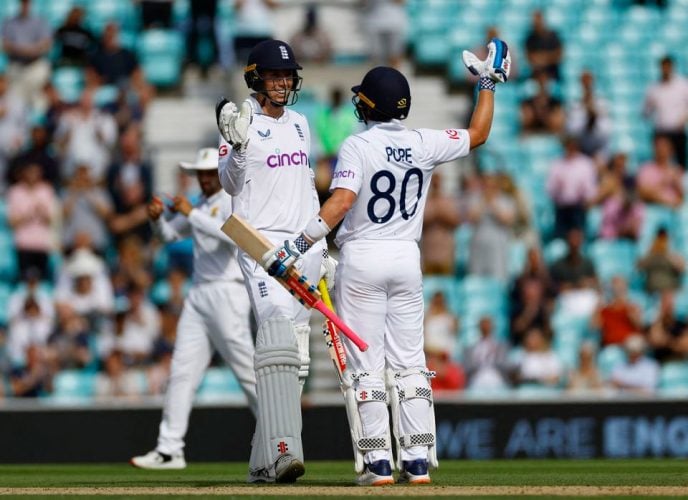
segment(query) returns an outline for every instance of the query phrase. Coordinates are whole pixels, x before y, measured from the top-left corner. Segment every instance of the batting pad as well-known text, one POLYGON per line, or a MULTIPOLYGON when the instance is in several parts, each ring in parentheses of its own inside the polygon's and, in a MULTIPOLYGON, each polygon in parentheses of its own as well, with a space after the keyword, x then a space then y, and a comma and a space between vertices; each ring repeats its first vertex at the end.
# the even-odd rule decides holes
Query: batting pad
POLYGON ((302 388, 309 374, 310 357, 309 354, 309 338, 311 330, 310 325, 298 325, 295 327, 295 331, 300 361, 300 366, 298 376, 302 388))
POLYGON ((367 452, 378 450, 391 450, 391 440, 387 424, 388 420, 387 405, 387 394, 384 388, 384 373, 373 375, 366 372, 354 373, 345 370, 343 378, 345 386, 345 406, 350 427, 355 461, 355 471, 360 474, 364 471, 364 459, 367 452), (361 405, 384 404, 384 419, 380 419, 384 430, 376 435, 366 435, 361 416, 361 405), (364 379, 363 385, 360 383, 364 379))
POLYGON ((273 474, 274 463, 281 454, 288 453, 303 461, 301 437, 302 424, 300 402, 300 389, 298 374, 301 363, 295 335, 293 321, 285 317, 269 319, 260 326, 257 335, 254 362, 257 380, 257 391, 259 407, 257 423, 260 428, 258 434, 262 436, 265 465, 273 474))
POLYGON ((390 407, 392 415, 393 432, 396 440, 397 458, 397 467, 401 470, 402 460, 409 460, 401 456, 405 451, 414 455, 424 455, 427 448, 427 459, 431 467, 438 467, 435 446, 435 424, 433 398, 429 380, 436 374, 426 369, 414 368, 398 372, 387 370, 387 384, 390 395, 390 407))

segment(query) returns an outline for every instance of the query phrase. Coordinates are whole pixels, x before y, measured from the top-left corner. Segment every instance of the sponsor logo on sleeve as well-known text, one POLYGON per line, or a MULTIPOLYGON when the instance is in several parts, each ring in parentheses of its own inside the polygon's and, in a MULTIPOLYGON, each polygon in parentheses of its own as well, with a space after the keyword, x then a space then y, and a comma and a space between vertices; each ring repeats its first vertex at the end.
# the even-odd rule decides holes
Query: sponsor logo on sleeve
POLYGON ((355 178, 355 174, 353 171, 349 170, 343 170, 341 171, 335 171, 333 175, 333 180, 336 179, 351 178, 351 179, 355 178))
POLYGON ((445 132, 449 137, 449 139, 455 140, 459 140, 460 138, 460 134, 458 130, 456 129, 446 129, 445 132))
POLYGON ((226 146, 228 145, 221 145, 219 148, 219 156, 225 156, 228 154, 229 150, 230 149, 226 146))

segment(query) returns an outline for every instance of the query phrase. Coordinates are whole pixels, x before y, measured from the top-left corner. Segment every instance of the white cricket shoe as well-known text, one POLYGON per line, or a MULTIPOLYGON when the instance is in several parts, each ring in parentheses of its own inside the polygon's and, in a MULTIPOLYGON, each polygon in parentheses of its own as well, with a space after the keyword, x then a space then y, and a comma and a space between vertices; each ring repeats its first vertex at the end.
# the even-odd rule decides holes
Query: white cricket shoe
POLYGON ((394 480, 390 463, 388 460, 379 460, 369 464, 365 464, 364 472, 358 476, 356 481, 359 486, 381 486, 394 484, 394 480))
POLYGON ((186 462, 183 454, 169 455, 161 453, 156 450, 154 450, 142 456, 137 456, 130 459, 130 464, 138 468, 153 470, 178 470, 186 468, 186 462))
POLYGON ((286 453, 278 457, 275 463, 275 481, 278 483, 294 483, 298 477, 302 476, 305 472, 304 464, 297 458, 290 454, 286 453))

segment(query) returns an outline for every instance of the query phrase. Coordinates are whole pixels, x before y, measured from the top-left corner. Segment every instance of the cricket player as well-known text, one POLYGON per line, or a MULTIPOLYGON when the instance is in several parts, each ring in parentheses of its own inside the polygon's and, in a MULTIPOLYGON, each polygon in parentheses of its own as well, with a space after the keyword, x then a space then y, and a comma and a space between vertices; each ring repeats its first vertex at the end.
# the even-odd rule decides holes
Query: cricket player
POLYGON ((234 372, 247 398, 250 409, 255 415, 257 405, 255 376, 252 364, 254 345, 250 327, 250 305, 237 259, 237 247, 220 229, 223 221, 231 215, 231 197, 222 190, 218 176, 218 154, 216 148, 203 148, 198 153, 194 163, 182 162, 180 166, 189 173, 195 173, 203 194, 194 207, 184 196, 175 196, 172 210, 178 214, 168 221, 161 217, 164 210, 163 200, 154 196, 148 207, 148 214, 155 231, 164 242, 171 242, 190 236, 193 240, 194 265, 193 284, 186 298, 178 325, 171 367, 171 374, 165 397, 162 419, 156 449, 144 455, 134 457, 129 461, 134 466, 146 469, 182 469, 186 467, 183 449, 193 399, 215 348, 234 372))
POLYGON ((507 81, 510 64, 509 50, 503 41, 494 38, 488 45, 489 55, 484 62, 465 50, 463 60, 471 72, 480 76, 477 102, 468 129, 424 129, 408 130, 402 123, 409 113, 412 98, 407 80, 399 71, 388 67, 376 67, 367 73, 360 84, 353 87, 356 114, 367 126, 367 130, 349 137, 342 145, 330 188, 332 195, 296 239, 274 249, 280 270, 297 263, 302 247, 300 240, 316 244, 343 219, 335 241, 341 250, 336 276, 335 296, 340 317, 370 345, 366 352, 361 352, 344 339, 349 363, 344 374, 346 407, 353 438, 358 485, 381 485, 394 483, 387 403, 391 408, 400 482, 416 484, 430 483, 429 466, 436 467, 434 411, 431 388, 428 379, 434 375, 427 369, 423 348, 423 299, 419 247, 424 209, 432 173, 437 165, 464 156, 487 140, 493 117, 495 83, 507 81))
MULTIPOLYGON (((240 111, 234 103, 221 100, 216 107, 216 117, 221 136, 219 148, 219 174, 223 187, 233 198, 234 210, 276 245, 296 239, 309 220, 316 216, 320 208, 314 184, 314 174, 309 165, 311 138, 308 124, 304 116, 287 108, 297 100, 302 79, 297 72, 303 68, 296 62, 291 46, 279 40, 269 40, 257 44, 250 52, 244 74, 247 85, 254 93, 242 103, 240 111)), ((258 402, 257 424, 249 465, 248 482, 293 482, 305 472, 301 438, 300 383, 308 375, 309 361, 308 341, 310 313, 257 263, 241 250, 239 258, 258 327, 255 360, 258 402)), ((299 264, 302 273, 316 282, 320 277, 324 245, 320 243, 310 246, 303 241, 303 257, 299 264)))

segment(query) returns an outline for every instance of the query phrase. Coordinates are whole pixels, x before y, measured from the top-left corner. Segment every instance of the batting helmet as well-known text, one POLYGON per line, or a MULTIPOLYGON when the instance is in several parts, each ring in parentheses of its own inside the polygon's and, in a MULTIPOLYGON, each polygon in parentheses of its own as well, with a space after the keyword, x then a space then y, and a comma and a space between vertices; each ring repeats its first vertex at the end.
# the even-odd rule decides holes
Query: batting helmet
POLYGON ((303 69, 296 61, 292 48, 285 42, 278 40, 267 40, 257 44, 251 51, 249 55, 246 67, 244 69, 244 78, 248 87, 256 92, 265 93, 265 87, 263 78, 261 74, 264 70, 288 70, 292 71, 293 84, 291 90, 291 102, 285 103, 288 105, 294 104, 297 99, 297 93, 300 89, 302 79, 298 74, 297 70, 303 69))
POLYGON ((378 66, 369 71, 364 77, 361 84, 350 88, 355 95, 352 100, 356 108, 356 113, 359 120, 388 121, 392 119, 404 119, 408 117, 411 104, 411 98, 409 84, 404 75, 394 68, 378 66))

